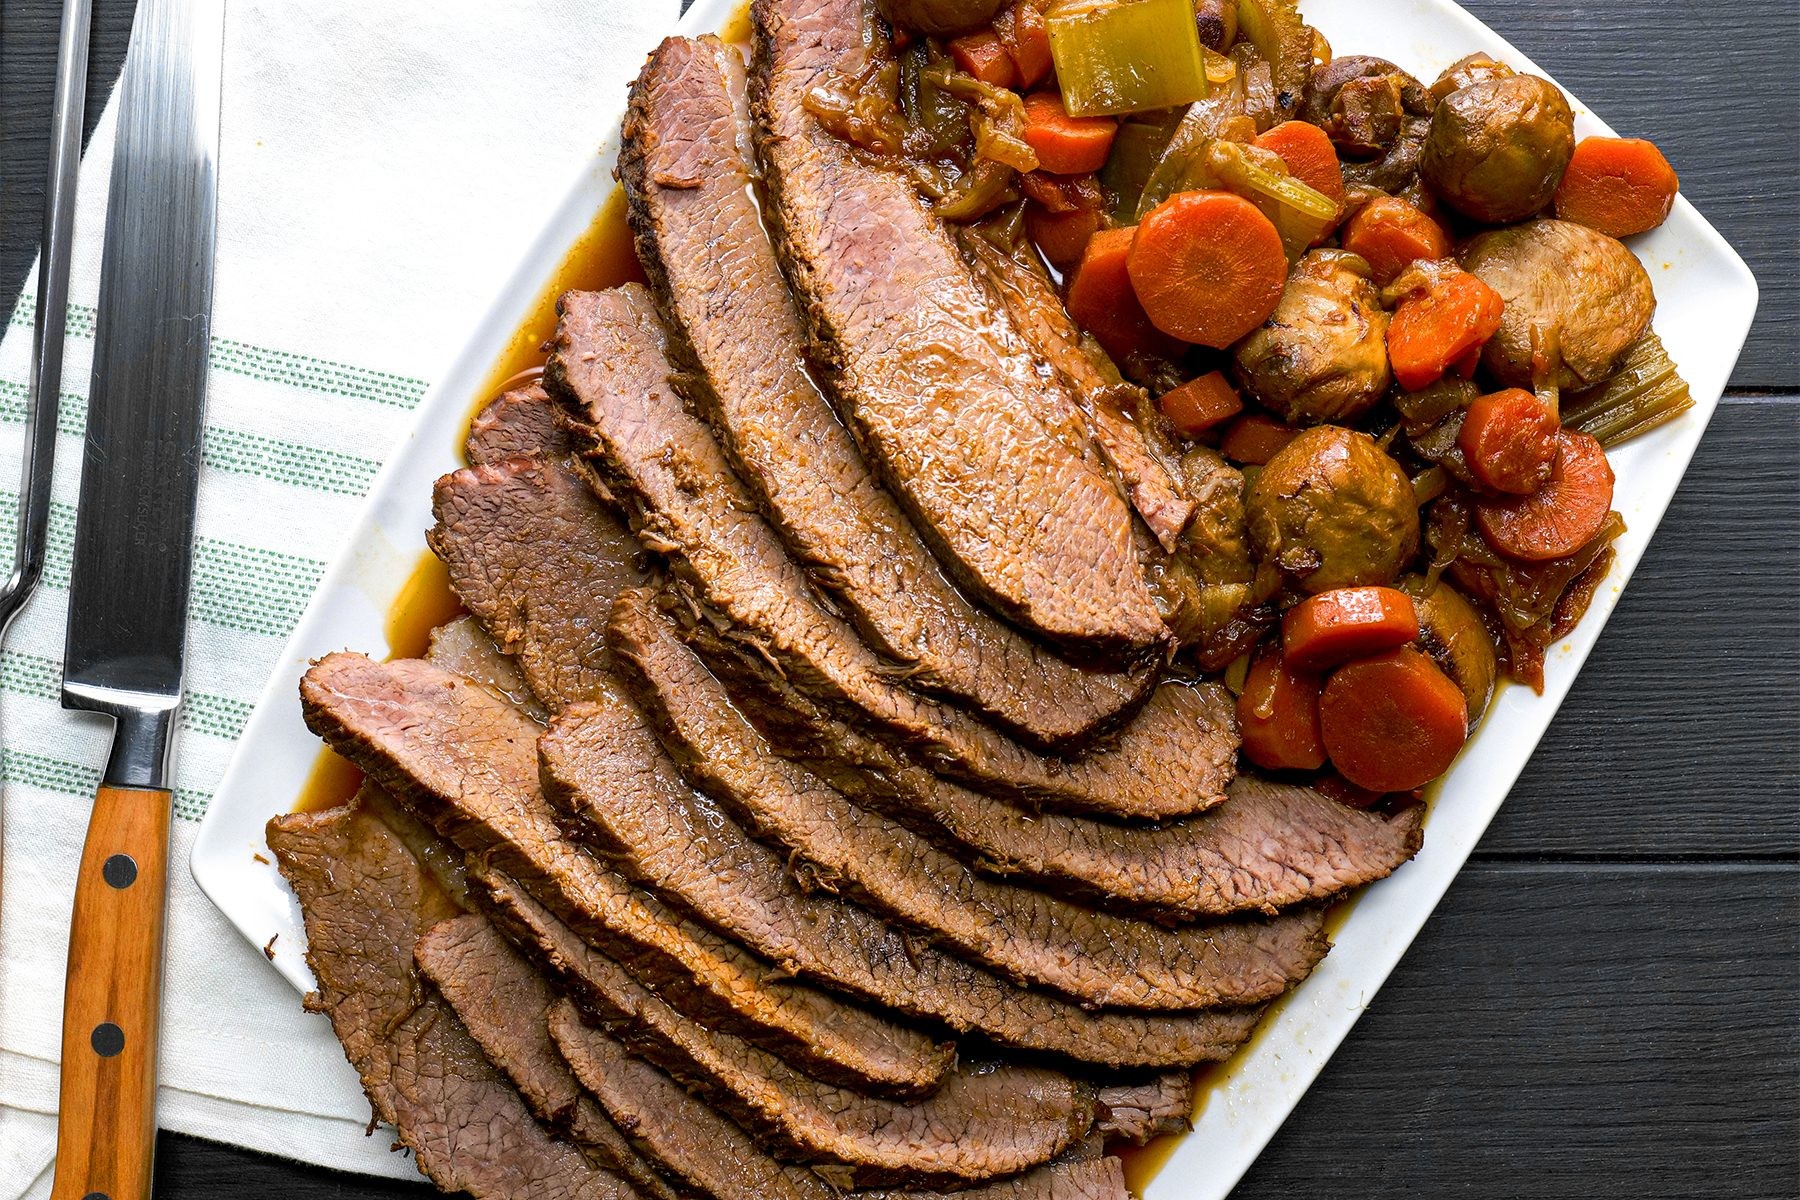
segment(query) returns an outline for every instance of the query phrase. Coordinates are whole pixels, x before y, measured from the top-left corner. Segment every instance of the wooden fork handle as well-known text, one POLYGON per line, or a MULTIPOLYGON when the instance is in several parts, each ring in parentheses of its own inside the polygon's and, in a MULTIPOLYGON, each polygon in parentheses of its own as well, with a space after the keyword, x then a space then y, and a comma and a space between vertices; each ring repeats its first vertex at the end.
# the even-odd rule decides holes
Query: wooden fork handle
POLYGON ((57 1157, 51 1200, 146 1200, 151 1195, 158 1041, 172 796, 168 790, 99 787, 80 864, 71 925, 62 1035, 57 1157))

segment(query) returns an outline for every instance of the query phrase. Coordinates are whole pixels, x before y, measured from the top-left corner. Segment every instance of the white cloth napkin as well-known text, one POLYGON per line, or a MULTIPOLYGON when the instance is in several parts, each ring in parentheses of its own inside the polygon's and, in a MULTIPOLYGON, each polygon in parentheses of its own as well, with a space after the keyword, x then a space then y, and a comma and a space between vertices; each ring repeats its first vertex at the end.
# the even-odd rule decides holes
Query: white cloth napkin
MULTIPOLYGON (((337 553, 375 471, 402 434, 433 373, 448 361, 622 106, 624 84, 678 15, 678 0, 457 0, 229 0, 225 58, 216 299, 206 458, 200 501, 185 721, 180 740, 158 1119, 164 1127, 327 1165, 406 1178, 415 1172, 382 1131, 365 1138, 369 1108, 324 1019, 302 1013, 298 996, 201 896, 186 865, 198 821, 269 668, 324 566, 337 553)), ((0 665, 5 831, 0 917, 0 1200, 49 1194, 66 936, 78 853, 105 744, 105 728, 57 707, 69 559, 113 118, 109 105, 83 167, 49 561, 45 584, 14 628, 0 665)), ((0 341, 0 516, 10 528, 20 457, 35 274, 0 341)))

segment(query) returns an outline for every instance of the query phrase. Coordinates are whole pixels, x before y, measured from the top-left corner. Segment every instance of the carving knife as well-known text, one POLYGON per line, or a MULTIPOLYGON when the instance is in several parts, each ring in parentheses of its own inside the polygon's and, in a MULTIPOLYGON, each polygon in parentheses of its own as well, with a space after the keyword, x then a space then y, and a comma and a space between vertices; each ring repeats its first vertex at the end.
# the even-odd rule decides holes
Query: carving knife
POLYGON ((57 1156, 51 1200, 143 1200, 151 1193, 158 1030, 172 788, 170 755, 182 692, 194 517, 200 470, 211 316, 224 0, 139 0, 120 86, 103 247, 88 418, 72 562, 62 704, 111 716, 114 736, 89 823, 72 914, 63 1025, 57 1156))

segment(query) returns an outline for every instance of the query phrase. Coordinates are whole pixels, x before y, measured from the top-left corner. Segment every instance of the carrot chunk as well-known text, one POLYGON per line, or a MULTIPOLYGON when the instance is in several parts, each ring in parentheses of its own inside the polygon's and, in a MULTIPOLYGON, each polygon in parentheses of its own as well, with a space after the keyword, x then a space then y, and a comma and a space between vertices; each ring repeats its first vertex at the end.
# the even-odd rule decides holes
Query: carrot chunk
POLYGON ((1064 212, 1054 212, 1034 202, 1026 206, 1025 219, 1027 233, 1047 261, 1061 271, 1067 272, 1079 263, 1089 241, 1103 224, 1103 214, 1097 209, 1075 209, 1064 212))
POLYGON ((1527 390, 1515 388, 1478 397, 1469 405, 1457 439, 1471 473, 1486 489, 1525 496, 1539 491, 1550 479, 1559 447, 1557 414, 1542 399, 1527 390))
POLYGON ((1466 701, 1460 689, 1422 651, 1406 646, 1342 666, 1330 676, 1321 694, 1319 714, 1322 741, 1336 770, 1350 783, 1375 793, 1402 792, 1422 786, 1447 770, 1465 742, 1468 730, 1466 701))
POLYGON ((1418 391, 1441 377, 1454 365, 1473 364, 1472 352, 1477 352, 1499 329, 1504 302, 1499 293, 1474 275, 1456 268, 1435 273, 1427 286, 1403 299, 1393 315, 1386 338, 1394 377, 1405 390, 1418 391))
POLYGON ((1114 359, 1123 359, 1134 353, 1163 353, 1171 348, 1170 340, 1156 330, 1139 303, 1132 288, 1127 264, 1136 231, 1136 226, 1098 231, 1089 238, 1082 257, 1069 280, 1065 301, 1070 314, 1114 359))
POLYGON ((1129 254, 1129 276, 1143 309, 1157 328, 1184 341, 1225 349, 1261 324, 1273 311, 1286 283, 1287 262, 1278 230, 1252 203, 1234 194, 1215 190, 1178 193, 1144 215, 1129 254))
POLYGON ((1158 406, 1179 435, 1186 438, 1196 438, 1242 411, 1243 403, 1236 390, 1220 371, 1212 371, 1188 381, 1157 397, 1158 406))
POLYGON ((1105 165, 1117 128, 1116 119, 1109 117, 1077 117, 1069 115, 1059 94, 1053 91, 1033 92, 1024 97, 1025 126, 1022 137, 1036 153, 1042 169, 1054 174, 1071 175, 1097 171, 1105 165))
POLYGON ((1585 433, 1564 429, 1557 433, 1558 450, 1548 482, 1534 494, 1500 500, 1479 500, 1475 506, 1476 522, 1487 542, 1502 555, 1528 562, 1568 557, 1589 543, 1605 524, 1612 503, 1614 475, 1600 442, 1585 433))
POLYGON ((1554 197, 1555 214, 1619 239, 1661 226, 1670 212, 1680 184, 1675 171, 1655 144, 1647 140, 1589 136, 1577 145, 1554 197))
POLYGON ((1308 598, 1286 612, 1281 625, 1285 659, 1295 670, 1318 671, 1405 645, 1419 637, 1420 628, 1416 609, 1410 597, 1399 589, 1377 586, 1337 588, 1308 598))
POLYGON ((1238 417, 1225 431, 1219 446, 1221 454, 1230 461, 1243 465, 1264 466, 1301 431, 1296 428, 1283 424, 1264 414, 1251 412, 1238 417))
POLYGON ((1317 676, 1297 671, 1286 664, 1279 649, 1270 645, 1256 656, 1247 674, 1243 692, 1238 696, 1237 709, 1244 753, 1255 765, 1274 770, 1313 770, 1323 765, 1326 755, 1320 728, 1320 681, 1317 676))
POLYGON ((1441 225, 1416 207, 1396 197, 1382 196, 1365 203, 1344 226, 1342 248, 1359 255, 1369 262, 1374 280, 1384 285, 1398 276, 1413 261, 1442 259, 1451 252, 1451 239, 1441 225))
POLYGON ((1001 39, 992 30, 984 30, 952 39, 947 45, 958 68, 984 83, 1001 88, 1016 88, 1019 82, 1017 68, 1001 39))
POLYGON ((1346 199, 1340 162, 1335 149, 1326 132, 1318 126, 1302 120, 1289 120, 1274 126, 1257 137, 1254 144, 1279 155, 1291 176, 1340 204, 1346 199))

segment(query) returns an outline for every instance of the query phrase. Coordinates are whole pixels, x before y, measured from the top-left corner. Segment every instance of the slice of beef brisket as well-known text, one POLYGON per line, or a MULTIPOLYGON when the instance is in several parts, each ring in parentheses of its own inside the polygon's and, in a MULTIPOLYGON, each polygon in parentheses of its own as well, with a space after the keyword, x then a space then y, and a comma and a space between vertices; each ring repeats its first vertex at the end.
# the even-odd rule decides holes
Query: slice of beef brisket
POLYGON ((848 431, 819 391, 804 364, 804 331, 765 231, 754 191, 742 57, 715 39, 670 38, 657 49, 633 86, 619 161, 638 252, 671 330, 677 386, 705 418, 794 554, 840 603, 874 647, 907 667, 911 683, 955 697, 1037 746, 1054 747, 1080 741, 1134 708, 1155 681, 1153 668, 1115 672, 1075 667, 968 602, 949 581, 891 495, 875 481, 848 431))
POLYGON ((1136 406, 1150 402, 1142 390, 1113 374, 1111 378, 1095 363, 1048 276, 1004 252, 970 227, 957 228, 958 241, 993 300, 1009 314, 1024 341, 1054 370, 1080 409, 1084 423, 1142 519, 1165 551, 1173 551, 1196 506, 1185 493, 1172 467, 1147 440, 1134 419, 1136 406))
POLYGON ((557 998, 545 981, 479 913, 465 913, 434 925, 416 944, 413 956, 422 975, 431 982, 490 1060, 508 1076, 539 1120, 561 1131, 597 1164, 622 1173, 643 1196, 656 1200, 678 1200, 679 1194, 635 1148, 592 1097, 587 1096, 548 1035, 547 1013, 557 998))
POLYGON ((945 561, 1005 614, 1054 641, 1105 651, 1146 647, 1166 636, 1130 546, 1131 511, 1110 480, 1044 418, 1066 409, 1065 398, 1044 395, 1061 384, 1045 378, 1004 312, 993 309, 937 218, 926 210, 905 172, 865 161, 815 121, 808 98, 815 89, 856 73, 866 46, 864 0, 756 0, 752 104, 782 262, 809 324, 816 364, 863 445, 945 561))
POLYGON ((427 659, 436 665, 496 689, 516 706, 539 722, 548 718, 539 704, 516 660, 503 653, 479 622, 471 616, 462 616, 431 630, 427 659))
POLYGON ((890 818, 861 809, 798 765, 780 757, 734 708, 726 692, 641 590, 622 593, 609 630, 616 658, 686 775, 762 836, 778 843, 880 911, 949 942, 966 954, 1022 982, 1036 982, 1089 1004, 1160 1010, 1181 1010, 1262 1002, 1280 994, 1308 974, 1326 950, 1320 911, 1302 910, 1267 921, 1243 921, 1169 929, 1159 923, 1085 909, 1042 892, 985 878, 890 818))
MULTIPOLYGON (((1129 824, 1040 810, 943 779, 787 690, 773 695, 760 672, 752 679, 724 677, 739 707, 778 748, 860 805, 884 812, 990 874, 1037 880, 1106 906, 1183 919, 1263 912, 1326 898, 1384 877, 1416 853, 1422 841, 1422 809, 1412 808, 1391 817, 1352 809, 1314 790, 1240 776, 1229 783, 1229 801, 1203 813, 1158 825, 1129 824)), ((1222 748, 1234 746, 1224 694, 1215 692, 1218 702, 1208 707, 1222 748)), ((714 666, 734 660, 712 654, 714 666)), ((715 636, 701 626, 701 641, 715 636)))
POLYGON ((338 653, 319 661, 302 680, 302 704, 309 728, 407 804, 454 844, 520 878, 564 919, 686 1012, 793 1058, 819 1077, 895 1089, 925 1089, 940 1079, 954 1055, 919 1032, 802 984, 708 929, 679 916, 564 839, 537 782, 537 726, 492 691, 414 659, 377 664, 359 655, 338 653))
POLYGON ((1195 1101, 1195 1079, 1190 1071, 1169 1071, 1142 1082, 1101 1087, 1097 1094, 1100 1127, 1107 1135, 1142 1145, 1153 1138, 1190 1129, 1195 1101))
MULTIPOLYGON (((631 1130, 638 1145, 673 1174, 713 1200, 840 1200, 843 1194, 827 1163, 816 1169, 773 1159, 752 1137, 656 1067, 632 1055, 625 1045, 603 1030, 588 1027, 570 1060, 580 1079, 620 1125, 631 1130)), ((1129 1200, 1118 1159, 1085 1152, 1085 1146, 1028 1173, 946 1194, 919 1191, 858 1193, 856 1200, 1068 1200, 1129 1200)))
POLYGON ((465 458, 472 465, 502 462, 509 458, 566 455, 569 449, 566 436, 557 424, 555 406, 550 403, 541 382, 504 393, 482 409, 471 422, 465 446, 465 458))
POLYGON ((1259 1014, 1243 1009, 1158 1014, 1089 1009, 1045 992, 1022 988, 907 933, 796 872, 782 853, 752 838, 710 799, 690 789, 677 773, 634 705, 620 693, 566 710, 540 741, 542 771, 548 791, 579 820, 582 834, 658 893, 790 971, 824 981, 891 1009, 1013 1047, 1110 1067, 1167 1067, 1223 1059, 1248 1037, 1259 1014))
POLYGON ((906 744, 936 767, 987 789, 1033 797, 1048 805, 1151 818, 1185 815, 1221 800, 1235 760, 1235 740, 1222 743, 1202 711, 1209 703, 1202 689, 1163 684, 1114 743, 1073 760, 1038 754, 957 708, 920 696, 893 680, 893 670, 860 641, 851 625, 825 611, 729 466, 707 427, 687 412, 670 386, 665 332, 645 290, 630 285, 607 292, 566 294, 546 381, 571 410, 568 423, 647 548, 665 554, 685 587, 728 628, 715 631, 725 649, 746 649, 748 666, 763 671, 773 691, 792 685, 829 700, 842 714, 906 744))
POLYGON ((427 534, 428 543, 447 568, 453 588, 507 654, 515 656, 534 694, 551 710, 591 693, 604 671, 604 623, 613 597, 620 588, 643 581, 636 565, 638 544, 561 457, 516 457, 462 469, 440 478, 432 493, 436 524, 427 534))
POLYGON ((373 816, 354 804, 325 812, 278 816, 268 824, 268 842, 300 902, 308 939, 307 959, 319 984, 307 1007, 327 1014, 351 1064, 358 1072, 377 1116, 393 1125, 423 1172, 443 1189, 498 1200, 629 1200, 637 1194, 621 1176, 592 1167, 574 1146, 554 1139, 531 1115, 517 1092, 496 1072, 444 1002, 421 987, 411 959, 414 943, 430 925, 461 910, 436 887, 404 843, 373 816))
MULTIPOLYGON (((1087 1133, 1094 1116, 1093 1088, 1048 1068, 1009 1064, 960 1066, 934 1094, 910 1102, 873 1098, 805 1076, 778 1057, 680 1016, 632 979, 629 972, 584 945, 574 948, 583 960, 579 969, 590 988, 584 995, 588 1011, 598 1010, 608 1031, 689 1086, 701 1089, 716 1105, 784 1155, 807 1162, 836 1162, 858 1184, 976 1181, 1011 1174, 1050 1160, 1087 1133)), ((579 1054, 587 1028, 571 1004, 552 1011, 551 1033, 567 1057, 579 1054)))

